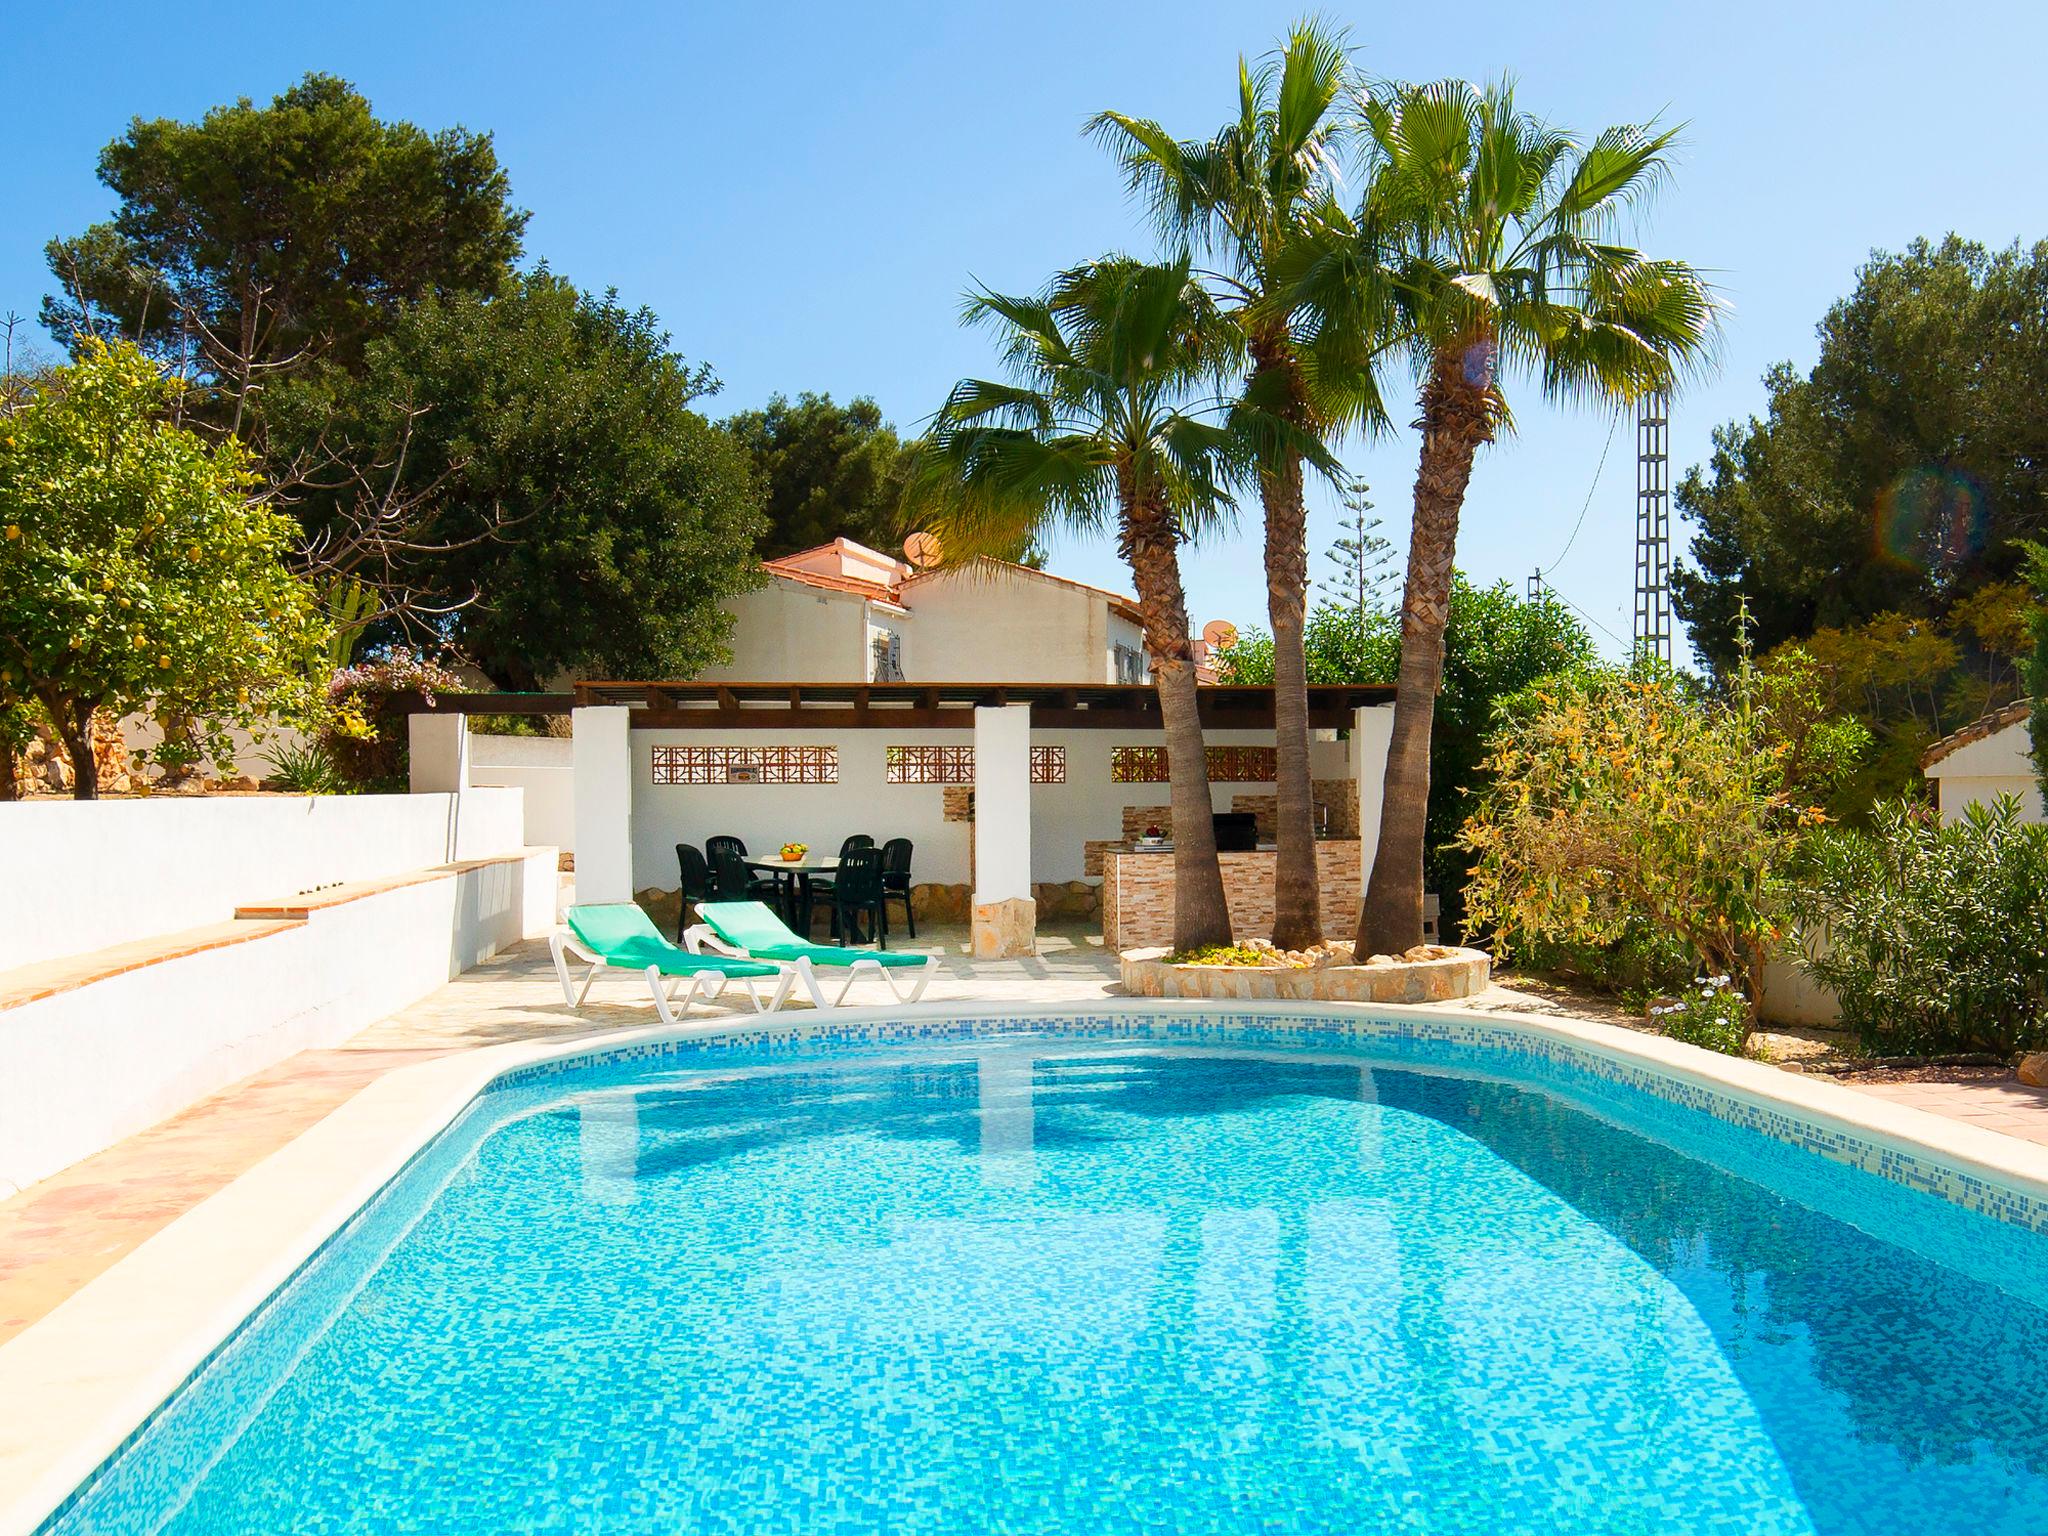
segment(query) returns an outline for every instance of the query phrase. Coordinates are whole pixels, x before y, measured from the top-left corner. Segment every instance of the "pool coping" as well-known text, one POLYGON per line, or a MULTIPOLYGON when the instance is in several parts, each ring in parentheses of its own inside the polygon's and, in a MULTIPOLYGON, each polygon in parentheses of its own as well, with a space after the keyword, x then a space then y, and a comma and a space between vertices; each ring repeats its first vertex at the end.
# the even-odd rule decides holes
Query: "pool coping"
POLYGON ((32 1533, 311 1256, 483 1093, 511 1072, 726 1036, 830 1037, 847 1028, 964 1019, 1001 1024, 1102 1014, 1173 1017, 1273 1013, 1292 1019, 1360 1022, 1361 1016, 1451 1024, 1573 1048, 1803 1122, 2009 1189, 2048 1208, 2048 1148, 1819 1079, 1590 1021, 1439 1005, 1346 1005, 1283 1001, 1252 1008, 1209 1000, 1108 998, 1084 1003, 988 1004, 960 1001, 718 1019, 486 1047, 396 1068, 136 1248, 0 1348, 0 1536, 32 1533))

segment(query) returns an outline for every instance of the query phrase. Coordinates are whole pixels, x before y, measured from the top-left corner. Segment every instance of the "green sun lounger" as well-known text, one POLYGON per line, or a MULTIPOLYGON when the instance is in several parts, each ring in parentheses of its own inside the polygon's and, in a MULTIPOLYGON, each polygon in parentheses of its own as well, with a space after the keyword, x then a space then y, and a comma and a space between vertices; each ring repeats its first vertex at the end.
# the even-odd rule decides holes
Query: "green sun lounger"
POLYGON ((695 1000, 714 1001, 729 980, 740 979, 756 1012, 778 1010, 801 978, 815 996, 809 962, 798 957, 777 961, 699 954, 670 943, 635 902, 572 906, 566 913, 566 924, 550 936, 550 953, 569 1008, 579 1009, 597 975, 609 967, 643 972, 663 1023, 674 1025, 695 1000), (572 956, 592 966, 578 989, 571 977, 568 958, 572 956), (776 984, 765 1003, 755 984, 765 978, 776 978, 776 984))
POLYGON ((899 1002, 917 1002, 938 969, 937 955, 896 954, 810 943, 794 934, 771 909, 759 902, 716 902, 697 905, 700 923, 684 932, 684 943, 695 953, 707 948, 734 957, 805 964, 804 980, 816 1007, 838 1006, 862 975, 877 975, 899 1002), (845 970, 847 979, 829 1006, 816 980, 815 969, 845 970), (893 973, 914 972, 907 991, 899 989, 893 973))

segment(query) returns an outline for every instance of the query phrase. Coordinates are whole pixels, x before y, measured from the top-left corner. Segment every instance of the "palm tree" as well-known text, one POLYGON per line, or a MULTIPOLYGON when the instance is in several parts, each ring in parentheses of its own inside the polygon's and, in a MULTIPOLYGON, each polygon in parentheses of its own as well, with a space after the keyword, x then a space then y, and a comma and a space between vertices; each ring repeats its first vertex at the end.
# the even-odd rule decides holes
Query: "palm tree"
POLYGON ((1719 305, 1707 281, 1685 262, 1651 259, 1621 241, 1627 216, 1667 176, 1674 131, 1611 126, 1587 144, 1516 109, 1510 84, 1486 89, 1450 80, 1427 86, 1389 86, 1361 104, 1366 185, 1355 215, 1331 220, 1289 258, 1297 299, 1326 325, 1399 338, 1420 383, 1420 453, 1402 617, 1402 648, 1377 850, 1357 932, 1360 951, 1400 951, 1421 941, 1424 841, 1434 703, 1440 680, 1458 522, 1476 453, 1511 423, 1502 372, 1532 376, 1547 399, 1622 404, 1670 386, 1675 375, 1705 362, 1717 335, 1719 305))
POLYGON ((1105 111, 1088 128, 1111 146, 1169 242, 1219 258, 1226 269, 1208 276, 1241 333, 1249 366, 1234 424, 1249 440, 1264 517, 1269 620, 1273 638, 1276 783, 1275 945, 1295 949, 1319 943, 1323 935, 1314 831, 1304 627, 1308 583, 1304 461, 1333 474, 1325 443, 1345 428, 1382 419, 1373 365, 1373 339, 1348 326, 1316 327, 1279 278, 1291 248, 1335 210, 1337 168, 1350 127, 1343 107, 1352 79, 1344 35, 1313 22, 1297 23, 1279 53, 1253 69, 1240 58, 1238 117, 1207 140, 1177 141, 1155 122, 1105 111))
POLYGON ((966 379, 955 387, 920 444, 910 494, 950 560, 1010 547, 1051 521, 1090 531, 1114 528, 1120 552, 1132 570, 1166 738, 1175 857, 1175 944, 1180 950, 1230 941, 1231 931, 1218 862, 1188 619, 1177 549, 1226 515, 1231 434, 1191 402, 1231 361, 1233 336, 1184 259, 1159 266, 1114 256, 1061 273, 1040 297, 1016 298, 982 290, 969 297, 966 318, 995 330, 1011 382, 966 379))

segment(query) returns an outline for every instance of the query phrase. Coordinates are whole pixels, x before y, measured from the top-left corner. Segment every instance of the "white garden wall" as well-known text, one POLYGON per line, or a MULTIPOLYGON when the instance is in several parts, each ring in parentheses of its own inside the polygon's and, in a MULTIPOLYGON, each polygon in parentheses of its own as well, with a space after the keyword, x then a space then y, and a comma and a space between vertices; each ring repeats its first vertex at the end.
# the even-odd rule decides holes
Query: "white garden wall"
POLYGON ((471 735, 470 740, 470 783, 477 786, 516 788, 523 792, 525 839, 528 846, 552 846, 564 851, 574 850, 574 808, 573 743, 568 737, 471 735))
POLYGON ((459 818, 455 795, 161 797, 90 802, 32 801, 0 806, 0 970, 233 917, 235 907, 303 892, 319 885, 374 878, 466 859, 516 854, 526 847, 521 796, 515 789, 475 789, 462 797, 459 818))
POLYGON ((550 849, 314 910, 302 924, 140 968, 0 1010, 0 1197, 75 1163, 219 1089, 301 1050, 333 1046, 510 944, 546 934, 554 922, 556 873, 550 849))

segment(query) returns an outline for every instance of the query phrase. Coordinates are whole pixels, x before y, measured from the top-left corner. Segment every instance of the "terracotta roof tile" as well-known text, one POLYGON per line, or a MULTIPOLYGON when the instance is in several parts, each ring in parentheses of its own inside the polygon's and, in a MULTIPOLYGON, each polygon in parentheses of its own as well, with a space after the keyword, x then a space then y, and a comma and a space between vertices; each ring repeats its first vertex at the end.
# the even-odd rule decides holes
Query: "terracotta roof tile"
POLYGON ((1964 747, 1989 737, 2028 718, 2031 708, 2030 700, 2022 698, 1984 716, 1932 744, 1921 756, 1920 766, 1923 771, 1964 747))

